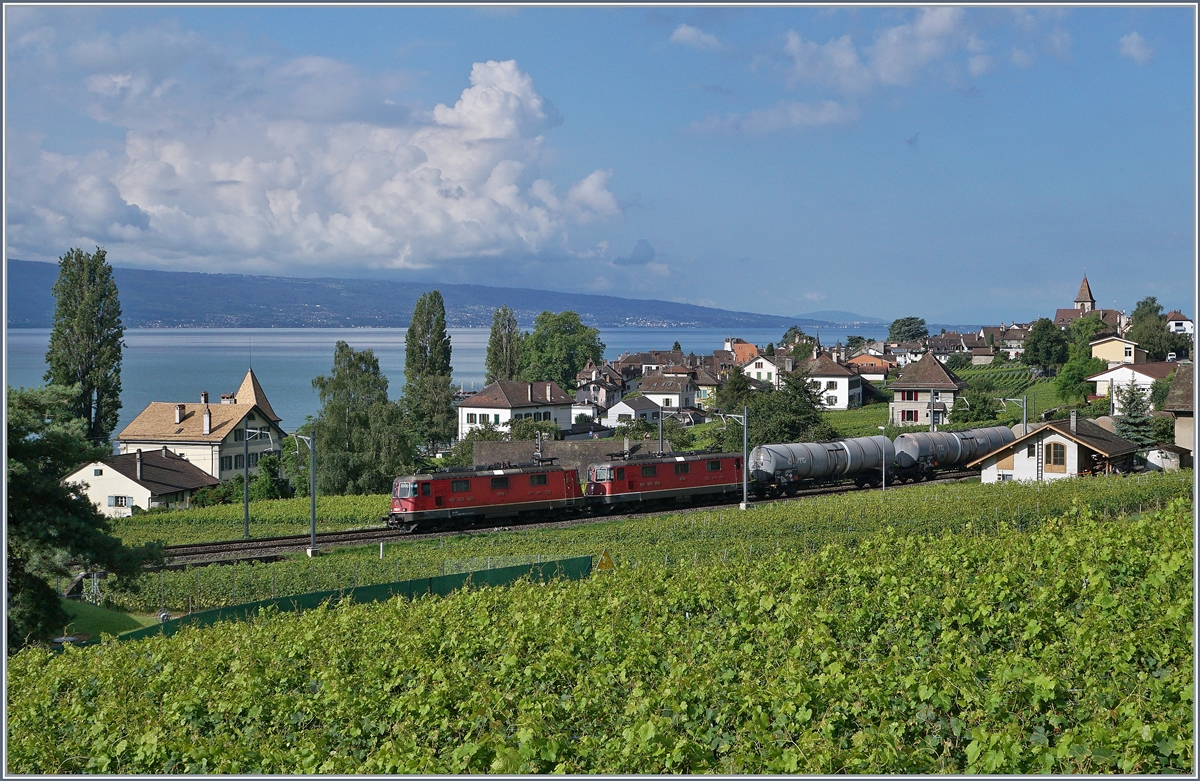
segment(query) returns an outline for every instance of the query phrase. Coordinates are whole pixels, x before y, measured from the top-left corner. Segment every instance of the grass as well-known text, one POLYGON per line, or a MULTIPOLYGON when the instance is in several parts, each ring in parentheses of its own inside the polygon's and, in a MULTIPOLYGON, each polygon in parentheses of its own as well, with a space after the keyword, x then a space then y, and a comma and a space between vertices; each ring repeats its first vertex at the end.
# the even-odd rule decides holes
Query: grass
POLYGON ((156 616, 130 613, 98 607, 85 602, 63 599, 61 603, 63 608, 72 619, 64 631, 71 636, 84 634, 91 638, 96 638, 105 633, 115 635, 159 622, 156 616))

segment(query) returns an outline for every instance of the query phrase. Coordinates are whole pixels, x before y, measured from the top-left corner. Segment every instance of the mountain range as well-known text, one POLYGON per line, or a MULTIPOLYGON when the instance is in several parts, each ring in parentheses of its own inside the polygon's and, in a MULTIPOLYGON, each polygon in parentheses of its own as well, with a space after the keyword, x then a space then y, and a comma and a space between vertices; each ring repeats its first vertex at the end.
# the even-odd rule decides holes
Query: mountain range
MULTIPOLYGON (((530 327, 539 312, 573 310, 592 327, 788 328, 794 324, 804 329, 887 322, 846 312, 821 312, 834 317, 782 317, 657 300, 474 285, 415 283, 360 279, 304 278, 154 270, 114 267, 125 327, 408 327, 417 297, 430 290, 439 289, 445 301, 448 327, 489 327, 493 310, 505 304, 514 310, 521 327, 530 327)), ((49 328, 52 323, 55 302, 51 290, 57 276, 58 264, 9 259, 7 266, 7 323, 10 328, 49 328)))

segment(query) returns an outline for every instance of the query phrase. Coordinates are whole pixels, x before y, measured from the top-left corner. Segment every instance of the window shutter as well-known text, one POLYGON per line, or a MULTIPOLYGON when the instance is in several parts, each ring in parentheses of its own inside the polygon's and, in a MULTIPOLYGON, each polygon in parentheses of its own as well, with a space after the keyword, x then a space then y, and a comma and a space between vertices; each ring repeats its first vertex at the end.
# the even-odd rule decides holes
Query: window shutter
POLYGON ((116 497, 111 495, 107 497, 107 504, 110 508, 116 506, 116 497))

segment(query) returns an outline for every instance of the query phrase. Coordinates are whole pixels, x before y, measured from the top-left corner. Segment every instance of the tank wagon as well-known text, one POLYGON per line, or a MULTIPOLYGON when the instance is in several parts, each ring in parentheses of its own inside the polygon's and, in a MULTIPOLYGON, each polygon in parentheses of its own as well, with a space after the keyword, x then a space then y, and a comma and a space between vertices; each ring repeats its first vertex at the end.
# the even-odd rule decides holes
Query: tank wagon
POLYGON ((1008 427, 998 426, 957 432, 925 432, 901 434, 895 441, 895 464, 898 476, 924 475, 934 470, 960 466, 1003 446, 1015 440, 1015 434, 1008 427))
POLYGON ((752 449, 749 458, 750 477, 755 495, 793 495, 807 484, 851 478, 860 486, 882 484, 882 465, 894 460, 894 445, 887 437, 878 435, 829 442, 762 445, 752 449))

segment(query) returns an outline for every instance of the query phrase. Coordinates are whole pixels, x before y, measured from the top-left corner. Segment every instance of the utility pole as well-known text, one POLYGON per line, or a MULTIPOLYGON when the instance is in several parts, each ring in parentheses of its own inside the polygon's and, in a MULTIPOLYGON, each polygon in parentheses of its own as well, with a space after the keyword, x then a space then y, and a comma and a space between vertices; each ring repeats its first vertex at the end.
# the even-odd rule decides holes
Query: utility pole
POLYGON ((248 483, 248 443, 249 439, 248 416, 243 419, 243 471, 244 517, 244 538, 249 540, 250 534, 249 528, 250 518, 248 504, 249 500, 248 483))
POLYGON ((1005 404, 1010 402, 1021 406, 1022 410, 1022 436, 1029 432, 1027 416, 1027 395, 1019 399, 1013 398, 999 398, 998 400, 1005 404))
MULTIPOLYGON (((315 431, 308 437, 294 434, 295 440, 305 442, 310 452, 310 546, 306 551, 309 557, 316 557, 320 552, 316 544, 316 464, 315 431)), ((298 456, 298 444, 296 451, 298 456)))

